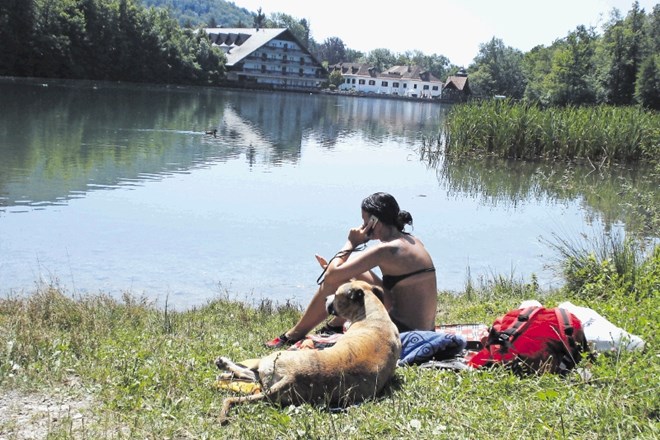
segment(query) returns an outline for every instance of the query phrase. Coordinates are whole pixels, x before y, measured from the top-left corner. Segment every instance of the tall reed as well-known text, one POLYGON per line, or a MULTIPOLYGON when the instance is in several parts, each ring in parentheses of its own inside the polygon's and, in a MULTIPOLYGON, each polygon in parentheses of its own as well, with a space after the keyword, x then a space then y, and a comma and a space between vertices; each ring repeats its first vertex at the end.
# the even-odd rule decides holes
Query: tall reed
POLYGON ((504 100, 484 100, 454 106, 447 115, 436 145, 427 147, 426 156, 451 156, 486 155, 512 159, 588 160, 595 164, 646 161, 657 161, 660 156, 660 117, 658 113, 635 107, 616 107, 608 106, 555 108, 543 109, 538 106, 504 100))

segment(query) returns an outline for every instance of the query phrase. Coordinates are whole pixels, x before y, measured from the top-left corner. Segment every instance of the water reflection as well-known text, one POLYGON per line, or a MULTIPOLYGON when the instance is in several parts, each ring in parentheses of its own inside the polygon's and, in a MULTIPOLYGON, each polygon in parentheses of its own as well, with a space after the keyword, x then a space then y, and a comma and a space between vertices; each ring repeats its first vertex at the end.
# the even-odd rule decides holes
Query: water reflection
POLYGON ((295 163, 300 159, 303 136, 314 135, 325 148, 332 148, 341 137, 358 131, 368 138, 379 140, 393 135, 407 144, 438 125, 436 106, 385 101, 260 92, 240 93, 203 88, 183 88, 141 87, 63 81, 46 83, 23 80, 6 80, 0 81, 1 107, 0 114, 0 206, 40 206, 63 203, 68 199, 84 196, 87 191, 124 185, 137 185, 141 182, 244 156, 249 167, 259 162, 270 164, 295 163), (217 127, 217 137, 207 135, 206 131, 217 127))
POLYGON ((642 238, 652 238, 658 236, 660 214, 658 210, 660 206, 660 177, 651 169, 640 166, 635 168, 620 166, 598 169, 588 166, 512 161, 489 158, 477 160, 442 158, 436 161, 430 161, 435 168, 441 185, 447 188, 448 195, 458 198, 467 197, 475 198, 482 204, 493 206, 502 205, 514 207, 535 201, 548 200, 560 205, 570 200, 580 199, 588 222, 602 221, 607 232, 616 224, 625 224, 628 232, 642 238))

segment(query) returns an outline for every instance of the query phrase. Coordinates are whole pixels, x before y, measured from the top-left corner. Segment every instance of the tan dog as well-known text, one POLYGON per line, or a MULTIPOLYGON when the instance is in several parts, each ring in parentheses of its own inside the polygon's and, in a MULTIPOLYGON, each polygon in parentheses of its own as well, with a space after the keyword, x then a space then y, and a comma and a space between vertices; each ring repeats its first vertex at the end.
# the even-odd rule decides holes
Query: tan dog
POLYGON ((383 295, 380 288, 361 281, 352 281, 339 287, 335 295, 329 296, 325 304, 328 312, 345 318, 352 322, 346 333, 332 347, 321 350, 279 351, 260 359, 258 365, 252 369, 241 367, 225 357, 218 357, 215 362, 218 368, 230 371, 222 377, 235 377, 261 383, 261 392, 248 396, 225 398, 219 421, 226 424, 229 411, 234 404, 257 401, 265 398, 283 405, 320 402, 343 405, 361 401, 376 396, 393 376, 401 349, 400 337, 385 308, 376 294, 383 295))

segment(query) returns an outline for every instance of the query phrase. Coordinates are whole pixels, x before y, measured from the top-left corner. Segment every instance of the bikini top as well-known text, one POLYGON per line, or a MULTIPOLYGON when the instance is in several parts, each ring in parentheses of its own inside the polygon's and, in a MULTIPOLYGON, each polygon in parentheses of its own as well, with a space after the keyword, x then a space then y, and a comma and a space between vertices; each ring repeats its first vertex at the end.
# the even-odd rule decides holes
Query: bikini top
POLYGON ((401 275, 383 275, 382 279, 383 285, 386 289, 390 290, 399 282, 409 277, 419 274, 429 272, 435 272, 435 267, 429 267, 401 275))

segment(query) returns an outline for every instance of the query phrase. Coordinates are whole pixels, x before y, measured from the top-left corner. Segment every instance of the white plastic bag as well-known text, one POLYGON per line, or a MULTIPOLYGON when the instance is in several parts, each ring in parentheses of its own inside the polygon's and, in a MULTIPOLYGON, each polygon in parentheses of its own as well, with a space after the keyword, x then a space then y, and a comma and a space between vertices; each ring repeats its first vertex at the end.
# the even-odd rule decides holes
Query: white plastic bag
POLYGON ((630 351, 635 350, 643 350, 645 343, 640 337, 631 334, 610 322, 605 318, 592 309, 575 305, 570 302, 563 302, 557 306, 572 313, 581 321, 587 341, 594 351, 602 352, 615 351, 622 348, 630 351))

